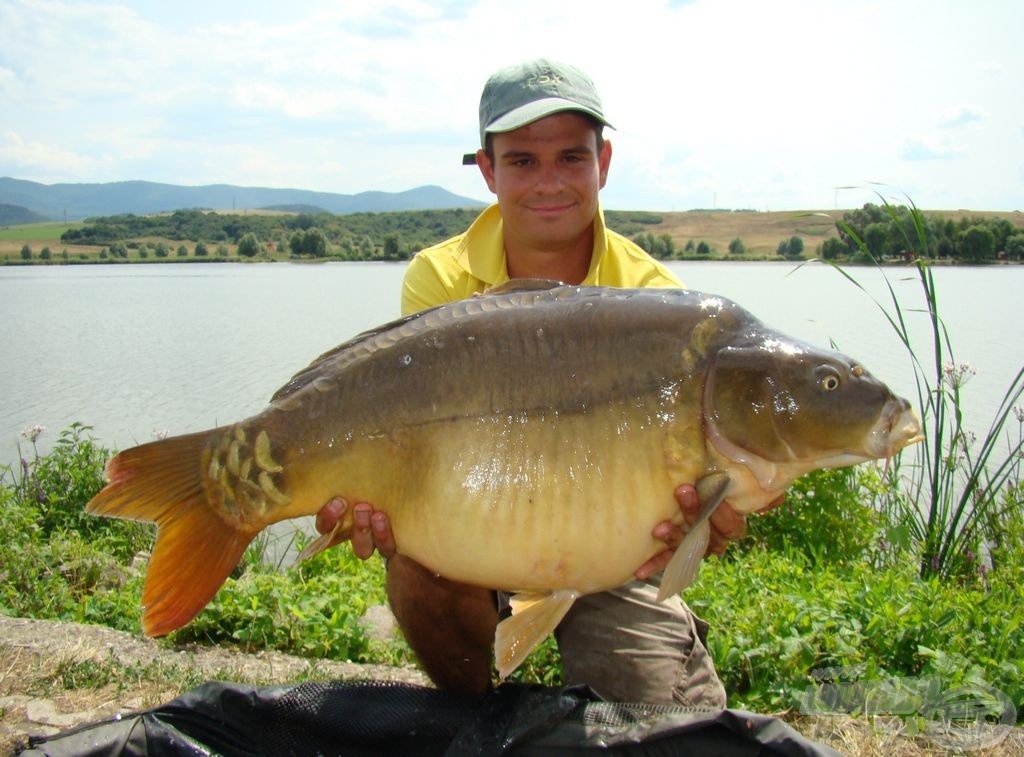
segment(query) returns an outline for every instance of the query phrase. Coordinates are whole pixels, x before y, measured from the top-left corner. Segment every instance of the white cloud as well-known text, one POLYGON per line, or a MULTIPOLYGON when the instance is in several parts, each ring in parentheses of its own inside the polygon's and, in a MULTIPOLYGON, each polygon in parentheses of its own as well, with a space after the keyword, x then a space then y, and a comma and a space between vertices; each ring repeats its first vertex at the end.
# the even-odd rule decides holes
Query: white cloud
POLYGON ((945 160, 962 157, 967 154, 966 146, 955 143, 945 135, 931 134, 921 134, 905 139, 901 147, 901 155, 905 160, 914 161, 945 160))
POLYGON ((940 115, 938 123, 939 127, 950 128, 962 126, 972 122, 979 121, 987 117, 987 113, 981 108, 975 105, 969 104, 960 104, 946 108, 940 115))
POLYGON ((1007 72, 1004 66, 996 61, 987 60, 977 62, 976 66, 978 70, 985 73, 989 73, 1001 75, 1005 75, 1007 72))
MULTIPOLYGON (((35 180, 40 180, 35 177, 50 178, 64 176, 68 171, 78 174, 96 169, 99 163, 94 159, 62 148, 58 146, 31 139, 27 140, 14 131, 6 131, 0 137, 0 166, 7 164, 20 170, 21 174, 30 176, 35 180)), ((18 173, 18 171, 6 171, 3 173, 18 173)))
POLYGON ((0 139, 0 175, 80 181, 140 178, 185 183, 263 183, 344 192, 435 184, 483 199, 489 196, 475 170, 458 165, 460 154, 477 146, 476 110, 480 88, 490 70, 542 54, 578 64, 596 80, 612 122, 615 153, 605 205, 668 210, 711 206, 819 207, 832 205, 836 186, 876 179, 906 187, 948 187, 987 193, 989 207, 1024 205, 1024 187, 992 176, 1004 164, 992 156, 1019 153, 1024 110, 1015 77, 998 73, 1024 70, 1024 56, 1012 30, 1024 19, 1024 5, 966 7, 951 0, 935 0, 927 37, 904 33, 920 20, 920 9, 909 3, 780 0, 771 4, 727 0, 653 1, 595 11, 590 0, 520 0, 511 14, 507 0, 397 0, 372 4, 311 0, 302 3, 123 0, 0 0, 0 99, 0 130, 20 135, 21 147, 0 139), (962 34, 968 23, 993 30, 983 38, 962 34), (869 39, 869 51, 848 43, 869 39))

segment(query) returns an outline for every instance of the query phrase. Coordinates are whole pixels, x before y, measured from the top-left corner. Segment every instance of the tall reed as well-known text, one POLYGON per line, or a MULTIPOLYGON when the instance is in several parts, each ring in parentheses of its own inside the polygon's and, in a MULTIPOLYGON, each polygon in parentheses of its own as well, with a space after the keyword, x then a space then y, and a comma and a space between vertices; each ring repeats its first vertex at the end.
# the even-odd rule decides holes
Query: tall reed
MULTIPOLYGON (((957 575, 983 566, 981 551, 1000 539, 1001 507, 1020 507, 1020 498, 1004 495, 1020 483, 1024 413, 1020 406, 1024 385, 1024 365, 1019 368, 1003 396, 985 435, 977 440, 965 425, 961 388, 974 372, 967 364, 956 362, 950 337, 940 313, 939 294, 931 268, 937 256, 929 238, 929 225, 920 210, 907 197, 913 229, 909 232, 903 220, 906 214, 879 194, 892 223, 900 229, 920 286, 929 326, 929 346, 919 348, 911 339, 907 317, 911 311, 900 302, 881 264, 846 220, 836 221, 839 231, 854 243, 863 258, 871 261, 881 271, 889 294, 889 306, 872 297, 903 344, 912 363, 917 393, 917 405, 926 437, 924 442, 904 451, 887 473, 891 485, 882 492, 881 508, 897 518, 901 531, 919 548, 920 577, 957 575)), ((839 266, 834 266, 845 278, 867 293, 853 275, 839 266)))

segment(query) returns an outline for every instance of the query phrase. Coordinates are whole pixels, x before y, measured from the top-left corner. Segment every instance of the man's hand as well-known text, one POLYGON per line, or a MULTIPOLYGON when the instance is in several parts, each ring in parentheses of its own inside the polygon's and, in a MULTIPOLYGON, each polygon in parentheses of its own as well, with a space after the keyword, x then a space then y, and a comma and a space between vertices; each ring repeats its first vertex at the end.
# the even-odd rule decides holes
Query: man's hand
MULTIPOLYGON (((395 555, 397 549, 386 513, 375 511, 371 503, 359 502, 352 508, 353 525, 350 539, 354 554, 362 559, 368 559, 376 549, 386 561, 395 555)), ((342 518, 349 506, 346 499, 339 497, 335 497, 326 503, 317 513, 315 527, 322 534, 330 533, 342 518)))
MULTIPOLYGON (((723 502, 710 517, 711 534, 706 554, 722 555, 727 547, 729 542, 743 537, 746 532, 746 516, 736 512, 727 502, 723 502)), ((670 521, 662 521, 652 531, 652 536, 666 544, 667 548, 653 557, 638 568, 634 575, 638 580, 644 580, 665 568, 686 534, 686 530, 670 521)), ((682 484, 675 491, 675 496, 687 524, 691 524, 697 519, 700 509, 700 503, 695 487, 690 484, 682 484)), ((785 495, 779 497, 764 508, 762 512, 782 504, 785 495)))

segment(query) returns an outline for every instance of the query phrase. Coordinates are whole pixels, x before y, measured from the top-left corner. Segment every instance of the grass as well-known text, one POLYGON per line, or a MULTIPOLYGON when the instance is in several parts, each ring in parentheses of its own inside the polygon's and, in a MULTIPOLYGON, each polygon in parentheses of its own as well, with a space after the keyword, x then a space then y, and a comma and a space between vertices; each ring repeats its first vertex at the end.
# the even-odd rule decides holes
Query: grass
POLYGON ((60 236, 69 229, 80 227, 81 223, 43 222, 39 223, 10 225, 0 228, 0 241, 18 242, 18 249, 24 242, 47 242, 52 247, 60 244, 60 236))

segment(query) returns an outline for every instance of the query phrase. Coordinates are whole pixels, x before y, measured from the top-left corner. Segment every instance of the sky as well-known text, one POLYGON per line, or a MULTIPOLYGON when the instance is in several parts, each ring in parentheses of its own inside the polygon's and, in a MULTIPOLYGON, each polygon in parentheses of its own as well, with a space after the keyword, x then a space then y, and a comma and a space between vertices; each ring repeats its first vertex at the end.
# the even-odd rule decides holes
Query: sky
POLYGON ((189 185, 224 183, 337 192, 400 191, 431 184, 484 202, 492 199, 476 168, 461 166, 461 155, 478 147, 478 96, 490 72, 538 56, 574 63, 594 79, 612 125, 613 165, 601 199, 605 208, 663 211, 715 208, 773 211, 848 208, 888 199, 928 209, 1024 210, 1024 4, 1018 0, 837 2, 830 0, 581 0, 376 0, 369 2, 249 0, 91 1, 0 0, 0 175, 44 183, 144 180, 189 185))

